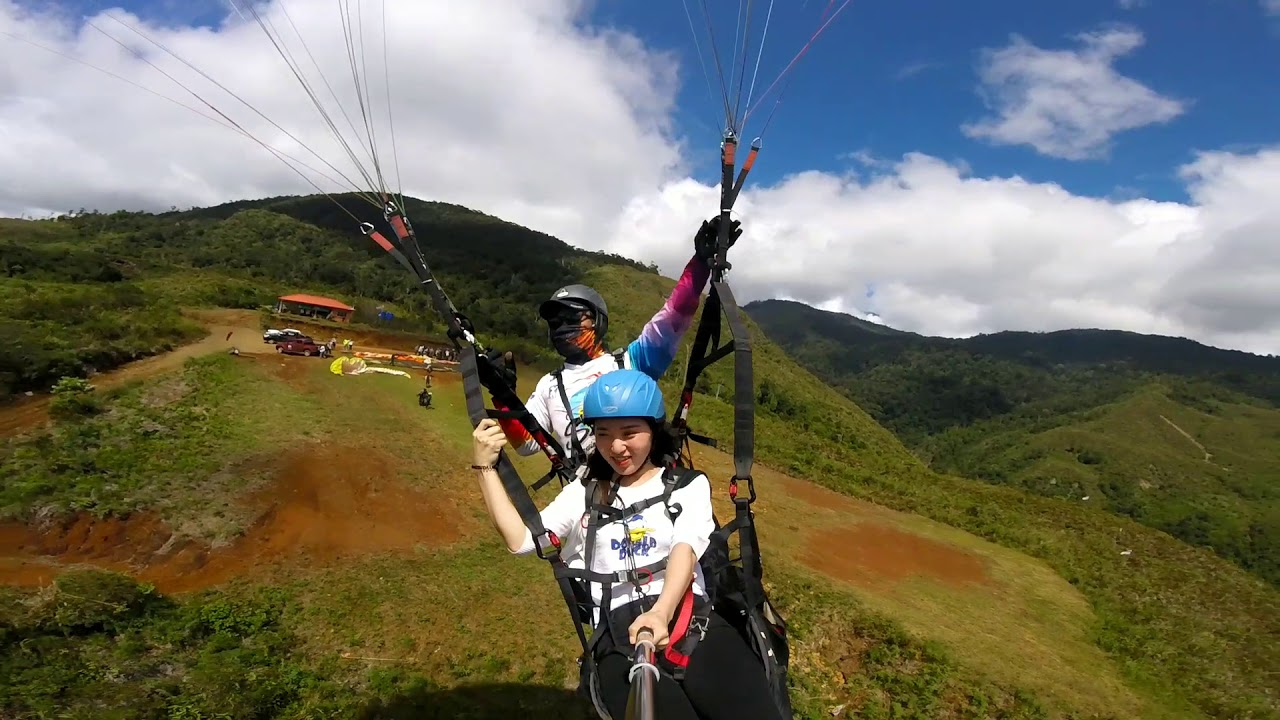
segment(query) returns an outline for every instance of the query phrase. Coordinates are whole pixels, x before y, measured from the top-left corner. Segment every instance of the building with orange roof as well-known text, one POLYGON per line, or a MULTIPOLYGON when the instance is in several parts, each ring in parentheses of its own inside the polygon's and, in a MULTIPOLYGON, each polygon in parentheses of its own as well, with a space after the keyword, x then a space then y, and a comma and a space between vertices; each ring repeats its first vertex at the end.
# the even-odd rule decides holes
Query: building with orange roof
POLYGON ((346 323, 350 321, 355 308, 340 301, 325 297, 307 294, 292 294, 279 297, 275 310, 280 313, 285 313, 307 317, 312 317, 346 323))

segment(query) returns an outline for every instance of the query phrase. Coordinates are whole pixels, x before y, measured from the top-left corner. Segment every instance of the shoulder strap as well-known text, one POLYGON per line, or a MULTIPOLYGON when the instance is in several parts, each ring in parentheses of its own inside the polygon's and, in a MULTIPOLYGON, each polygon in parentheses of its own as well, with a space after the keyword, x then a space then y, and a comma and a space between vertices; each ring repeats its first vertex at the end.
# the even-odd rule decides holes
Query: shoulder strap
POLYGON ((568 436, 571 454, 568 465, 572 471, 576 471, 578 467, 586 462, 587 454, 578 438, 576 431, 577 420, 574 416, 572 407, 564 385, 563 374, 564 367, 561 367, 552 374, 566 413, 569 419, 569 423, 566 431, 568 436))
POLYGON ((626 346, 614 350, 610 353, 614 358, 618 369, 625 369, 625 359, 627 352, 627 347, 626 346))
POLYGON ((686 487, 702 472, 693 468, 680 466, 675 466, 669 469, 670 483, 673 490, 686 487))

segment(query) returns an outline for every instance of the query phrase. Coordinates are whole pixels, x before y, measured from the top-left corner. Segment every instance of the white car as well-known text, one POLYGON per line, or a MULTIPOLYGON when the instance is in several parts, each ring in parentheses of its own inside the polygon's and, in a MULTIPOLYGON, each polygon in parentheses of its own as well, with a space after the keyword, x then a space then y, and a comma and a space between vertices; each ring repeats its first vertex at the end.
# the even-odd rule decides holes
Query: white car
POLYGON ((263 337, 264 343, 276 343, 288 339, 292 339, 306 335, 297 329, 289 328, 284 329, 269 329, 264 332, 263 337))

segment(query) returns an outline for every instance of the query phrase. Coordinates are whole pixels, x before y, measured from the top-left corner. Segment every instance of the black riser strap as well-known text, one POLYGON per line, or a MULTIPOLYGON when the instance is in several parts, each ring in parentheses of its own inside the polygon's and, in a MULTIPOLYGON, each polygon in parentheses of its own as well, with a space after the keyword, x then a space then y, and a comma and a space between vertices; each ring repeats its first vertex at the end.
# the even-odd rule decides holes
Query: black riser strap
POLYGON ((736 476, 743 479, 751 477, 754 451, 754 430, 755 396, 753 378, 751 343, 739 308, 727 283, 719 282, 714 285, 721 298, 725 315, 729 325, 734 349, 734 378, 735 386, 734 455, 736 476))

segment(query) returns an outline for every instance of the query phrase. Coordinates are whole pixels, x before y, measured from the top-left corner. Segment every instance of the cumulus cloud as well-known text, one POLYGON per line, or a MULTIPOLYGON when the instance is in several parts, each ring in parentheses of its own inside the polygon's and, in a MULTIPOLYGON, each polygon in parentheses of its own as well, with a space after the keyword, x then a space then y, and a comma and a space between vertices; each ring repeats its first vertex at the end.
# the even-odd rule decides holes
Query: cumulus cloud
POLYGON ((1280 15, 1280 0, 1260 0, 1264 12, 1269 15, 1280 15))
POLYGON ((1042 154, 1076 161, 1105 155, 1115 134, 1149 125, 1167 122, 1185 112, 1185 102, 1162 95, 1140 83, 1117 72, 1113 63, 1143 45, 1143 34, 1131 28, 1115 27, 1076 35, 1081 47, 1076 50, 1046 50, 1034 45, 1018 35, 1004 48, 984 51, 980 67, 981 92, 993 115, 962 126, 964 134, 998 144, 1029 145, 1042 154))
MULTIPOLYGON (((1142 198, 1121 201, 1075 195, 1054 184, 1030 182, 1018 177, 974 177, 962 168, 923 154, 911 154, 871 177, 805 172, 772 187, 745 190, 737 206, 747 232, 736 247, 731 279, 741 300, 784 297, 927 334, 962 336, 1008 329, 1043 331, 1075 327, 1113 328, 1193 338, 1213 345, 1280 354, 1280 219, 1280 146, 1249 154, 1205 153, 1182 169, 1193 203, 1159 202, 1142 198)), ((670 275, 688 258, 688 229, 716 203, 717 188, 686 179, 634 200, 622 217, 612 250, 642 253, 670 275)))
POLYGON ((1121 9, 1130 10, 1145 6, 1147 4, 1147 0, 1118 0, 1118 4, 1121 9))
MULTIPOLYGON (((681 155, 669 123, 677 86, 674 61, 625 33, 583 26, 587 2, 471 0, 465 3, 417 2, 389 3, 386 46, 399 170, 406 194, 461 203, 568 238, 588 238, 611 220, 630 197, 658 185, 680 171, 681 155)), ((348 177, 361 181, 359 174, 251 15, 229 12, 226 21, 213 29, 149 22, 115 8, 88 17, 88 25, 26 10, 11 0, 0 0, 0 30, 44 45, 60 55, 7 39, 0 46, 0 164, 6 175, 0 189, 0 213, 14 214, 88 207, 162 208, 212 204, 235 198, 316 192, 313 187, 256 143, 175 104, 81 64, 85 63, 213 114, 138 55, 181 80, 259 138, 334 178, 332 182, 304 169, 326 192, 345 189, 341 177, 290 137, 299 138, 348 177), (284 129, 279 129, 112 18, 137 28, 233 91, 284 129), (94 27, 126 43, 128 51, 94 27)), ((364 135, 338 14, 331 0, 294 0, 264 7, 264 16, 283 38, 350 142, 357 141, 298 38, 303 39, 364 135)), ((384 161, 391 155, 382 59, 381 17, 368 8, 363 18, 369 82, 384 161)))
MULTIPOLYGON (((1201 154, 1180 170, 1191 200, 1185 203, 1077 196, 1056 185, 1009 177, 978 177, 961 163, 915 153, 892 159, 865 148, 849 154, 849 173, 798 172, 770 186, 748 185, 736 207, 747 232, 733 252, 732 278, 741 302, 770 297, 792 298, 912 331, 952 336, 1011 329, 1106 327, 1184 336, 1227 347, 1280 354, 1280 172, 1280 147, 1201 154)), ((684 148, 671 126, 679 75, 674 61, 630 34, 587 26, 582 2, 473 0, 463 3, 396 3, 387 41, 392 70, 397 147, 406 194, 460 203, 558 236, 576 245, 658 262, 664 274, 676 275, 691 254, 693 230, 717 207, 718 188, 687 175, 684 148)), ((0 215, 89 207, 157 209, 314 190, 256 144, 185 109, 61 56, 6 40, 0 53, 0 215)), ((147 22, 113 11, 218 79, 355 178, 350 164, 258 28, 236 17, 213 28, 191 29, 175 21, 147 22)), ((0 28, 194 105, 148 64, 89 26, 20 9, 12 0, 0 0, 0 28)), ((256 135, 330 173, 289 137, 101 13, 89 19, 214 101, 256 135)), ((350 109, 356 108, 337 20, 330 0, 289 0, 290 14, 350 109)), ((269 16, 306 67, 310 66, 278 5, 267 5, 269 16)), ((1132 39, 1087 40, 1084 55, 1112 57, 1132 39)), ((371 71, 374 106, 384 108, 380 71, 371 71)), ((778 162, 766 149, 759 164, 778 162)), ((1081 65, 1089 73, 1110 62, 1081 65)))

